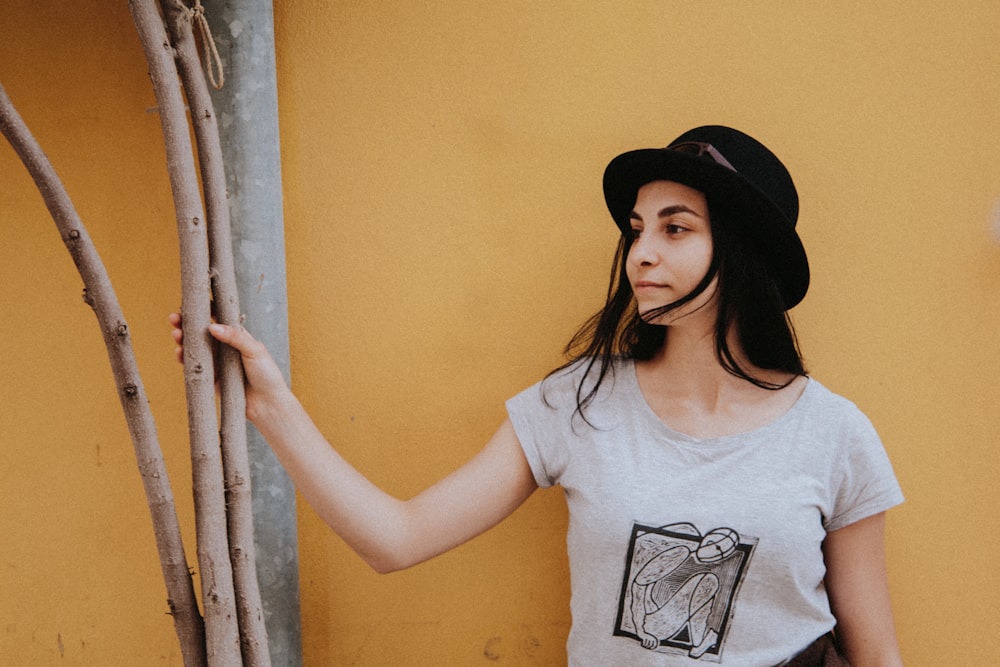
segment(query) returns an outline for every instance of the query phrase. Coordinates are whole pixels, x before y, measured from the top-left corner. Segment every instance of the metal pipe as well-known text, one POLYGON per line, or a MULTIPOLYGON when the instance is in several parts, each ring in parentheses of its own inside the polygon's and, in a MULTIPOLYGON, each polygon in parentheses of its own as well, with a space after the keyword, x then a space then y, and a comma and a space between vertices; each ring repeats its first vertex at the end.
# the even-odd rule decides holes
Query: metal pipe
MULTIPOLYGON (((224 86, 212 92, 222 141, 229 199, 238 290, 247 328, 267 346, 288 380, 290 376, 286 279, 273 11, 272 0, 204 0, 205 13, 224 68, 224 86)), ((302 666, 296 502, 294 486, 260 434, 250 424, 248 434, 257 567, 272 664, 293 667, 302 666)))

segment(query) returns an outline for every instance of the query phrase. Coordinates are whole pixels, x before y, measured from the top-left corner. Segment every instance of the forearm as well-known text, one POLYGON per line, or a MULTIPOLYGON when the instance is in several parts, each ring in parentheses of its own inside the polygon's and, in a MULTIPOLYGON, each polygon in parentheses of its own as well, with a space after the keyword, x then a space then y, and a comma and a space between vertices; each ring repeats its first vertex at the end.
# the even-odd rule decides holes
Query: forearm
POLYGON ((472 460, 410 500, 402 501, 382 491, 355 469, 329 445, 295 397, 286 389, 277 393, 263 405, 254 403, 248 414, 268 441, 305 499, 331 528, 378 572, 388 572, 409 567, 456 547, 498 523, 515 510, 537 487, 512 425, 507 420, 487 444, 472 460))
MULTIPOLYGON (((221 342, 237 348, 242 356, 246 380, 247 416, 267 440, 303 497, 335 532, 377 571, 385 572, 408 567, 453 548, 501 521, 538 488, 509 419, 479 453, 461 468, 409 501, 400 501, 376 487, 331 447, 284 381, 282 374, 264 347, 242 328, 212 323, 208 330, 221 342)), ((174 338, 180 345, 183 337, 179 316, 173 315, 174 338)))
POLYGON ((406 566, 399 554, 407 549, 400 539, 407 534, 407 504, 378 488, 353 467, 329 444, 295 396, 288 390, 281 395, 256 406, 248 415, 270 445, 301 495, 320 517, 328 525, 375 570, 385 572, 406 566))

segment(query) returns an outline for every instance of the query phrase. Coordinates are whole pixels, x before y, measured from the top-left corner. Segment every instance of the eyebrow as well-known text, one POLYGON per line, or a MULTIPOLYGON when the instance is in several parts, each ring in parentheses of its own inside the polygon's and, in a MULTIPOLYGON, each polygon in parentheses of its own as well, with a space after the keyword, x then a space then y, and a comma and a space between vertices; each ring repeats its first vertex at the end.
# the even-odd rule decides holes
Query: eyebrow
MULTIPOLYGON (((684 205, 678 204, 674 205, 668 206, 658 211, 657 218, 662 218, 669 217, 678 213, 689 213, 701 218, 705 217, 692 209, 684 205)), ((632 210, 629 215, 629 219, 642 220, 641 216, 634 210, 632 210)))

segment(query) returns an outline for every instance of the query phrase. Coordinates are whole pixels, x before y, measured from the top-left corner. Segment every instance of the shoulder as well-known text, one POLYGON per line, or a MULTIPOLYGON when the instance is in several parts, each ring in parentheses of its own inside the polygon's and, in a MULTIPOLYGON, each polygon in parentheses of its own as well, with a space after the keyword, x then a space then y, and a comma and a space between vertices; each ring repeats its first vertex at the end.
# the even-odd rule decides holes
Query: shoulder
MULTIPOLYGON (((559 483, 572 461, 580 457, 581 443, 594 436, 596 432, 581 421, 581 405, 601 374, 600 360, 584 358, 552 373, 542 380, 509 399, 506 404, 508 416, 538 484, 544 487, 559 483)), ((606 369, 595 399, 603 406, 606 401, 605 396, 623 376, 621 364, 614 363, 606 369)))
POLYGON ((858 432, 865 433, 874 432, 874 428, 869 418, 853 401, 831 390, 814 378, 810 378, 804 394, 803 407, 809 418, 835 432, 841 433, 858 432))
POLYGON ((515 419, 530 419, 555 420, 568 424, 581 415, 581 407, 590 415, 590 408, 597 408, 598 412, 610 411, 614 413, 623 401, 627 401, 628 387, 635 384, 633 361, 625 359, 616 358, 604 369, 600 359, 586 357, 575 361, 568 365, 553 372, 540 381, 506 401, 508 414, 515 419))
POLYGON ((616 388, 620 388, 622 382, 627 381, 630 373, 634 378, 634 363, 632 359, 616 358, 605 365, 600 358, 586 357, 577 360, 568 365, 552 373, 536 385, 543 399, 554 406, 572 405, 575 410, 579 400, 592 394, 594 401, 605 401, 615 393, 616 388))
POLYGON ((813 444, 822 445, 817 449, 826 453, 830 504, 824 509, 824 529, 834 531, 902 503, 904 498, 884 444, 871 421, 854 402, 817 384, 816 402, 824 416, 820 417, 822 428, 815 429, 813 444))

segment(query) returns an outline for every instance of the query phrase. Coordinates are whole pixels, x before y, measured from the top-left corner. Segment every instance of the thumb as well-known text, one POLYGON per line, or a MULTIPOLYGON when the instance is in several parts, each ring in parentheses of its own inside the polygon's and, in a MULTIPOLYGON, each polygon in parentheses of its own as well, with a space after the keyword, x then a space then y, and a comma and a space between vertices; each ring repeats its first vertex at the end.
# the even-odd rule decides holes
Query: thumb
POLYGON ((228 343, 236 334, 234 327, 214 322, 208 325, 209 332, 218 340, 222 342, 228 343))
POLYGON ((254 356, 254 347, 257 342, 243 327, 228 325, 217 323, 211 323, 208 328, 209 332, 215 339, 240 351, 243 356, 254 356))

